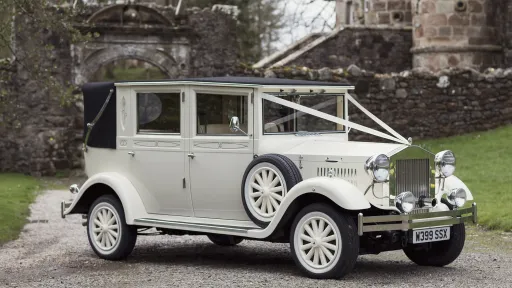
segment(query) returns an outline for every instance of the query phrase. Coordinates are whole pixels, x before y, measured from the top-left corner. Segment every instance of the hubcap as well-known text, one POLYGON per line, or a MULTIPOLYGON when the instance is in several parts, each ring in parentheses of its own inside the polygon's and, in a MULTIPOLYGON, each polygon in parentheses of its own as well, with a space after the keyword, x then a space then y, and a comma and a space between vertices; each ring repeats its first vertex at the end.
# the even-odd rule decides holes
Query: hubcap
POLYGON ((317 273, 320 273, 330 269, 332 265, 336 263, 340 253, 341 247, 341 242, 339 238, 339 231, 330 217, 322 213, 312 213, 318 215, 307 215, 301 219, 295 233, 295 249, 300 261, 304 264, 307 269, 317 273))
POLYGON ((249 182, 249 197, 252 208, 256 213, 265 218, 269 218, 273 216, 281 204, 286 192, 286 188, 283 183, 281 176, 273 169, 269 167, 261 167, 253 173, 249 182))
POLYGON ((102 250, 108 251, 114 248, 118 244, 118 240, 120 236, 119 220, 117 215, 112 208, 108 207, 103 207, 94 210, 91 220, 92 220, 92 236, 96 246, 102 250))

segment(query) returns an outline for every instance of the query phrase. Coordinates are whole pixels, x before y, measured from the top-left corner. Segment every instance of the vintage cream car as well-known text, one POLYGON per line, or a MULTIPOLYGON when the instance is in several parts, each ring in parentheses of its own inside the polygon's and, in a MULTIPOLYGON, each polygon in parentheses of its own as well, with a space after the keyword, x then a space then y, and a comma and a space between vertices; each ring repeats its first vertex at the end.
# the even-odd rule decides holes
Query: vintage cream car
POLYGON ((111 260, 123 259, 132 252, 138 235, 142 230, 152 228, 169 235, 207 235, 212 242, 219 245, 236 245, 245 239, 289 243, 295 263, 307 276, 317 278, 341 278, 352 270, 359 255, 402 249, 411 260, 420 265, 444 266, 455 260, 462 251, 465 239, 465 221, 477 221, 476 203, 464 205, 473 198, 465 184, 454 175, 456 160, 451 150, 433 153, 414 145, 366 110, 347 92, 354 88, 348 84, 261 78, 222 77, 146 82, 92 83, 84 85, 84 152, 87 180, 81 187, 70 186, 72 201, 63 201, 61 205, 62 217, 71 214, 83 214, 91 247, 99 257, 111 260), (384 133, 349 121, 347 107, 350 102, 390 133, 384 133), (392 141, 388 143, 355 142, 348 139, 350 128, 392 141))

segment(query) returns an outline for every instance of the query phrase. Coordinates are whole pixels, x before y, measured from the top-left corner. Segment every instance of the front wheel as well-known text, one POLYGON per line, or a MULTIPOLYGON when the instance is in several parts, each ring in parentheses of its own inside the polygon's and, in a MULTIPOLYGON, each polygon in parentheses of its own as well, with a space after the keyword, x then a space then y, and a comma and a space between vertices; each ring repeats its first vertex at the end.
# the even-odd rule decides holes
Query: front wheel
POLYGON ((101 258, 108 260, 119 260, 127 257, 132 251, 135 245, 137 237, 137 231, 136 227, 127 225, 125 219, 124 211, 120 202, 116 197, 109 195, 99 197, 91 206, 88 215, 88 230, 87 228, 89 242, 95 253, 101 258))
POLYGON ((299 212, 294 221, 292 226, 290 238, 292 256, 296 264, 307 276, 318 279, 341 278, 350 272, 353 268, 356 262, 359 252, 359 238, 357 234, 357 228, 353 218, 349 215, 336 210, 332 206, 322 203, 315 203, 304 208, 299 212))
POLYGON ((449 240, 429 243, 409 245, 403 249, 404 252, 409 259, 420 266, 436 266, 440 267, 448 265, 457 259, 463 249, 465 241, 465 227, 464 223, 463 223, 452 226, 449 240))

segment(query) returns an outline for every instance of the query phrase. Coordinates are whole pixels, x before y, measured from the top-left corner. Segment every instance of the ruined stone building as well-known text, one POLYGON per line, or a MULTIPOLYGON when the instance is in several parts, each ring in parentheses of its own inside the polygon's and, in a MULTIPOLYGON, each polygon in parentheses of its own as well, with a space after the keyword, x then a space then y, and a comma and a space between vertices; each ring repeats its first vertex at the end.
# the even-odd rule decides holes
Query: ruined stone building
POLYGON ((292 65, 305 66, 312 68, 331 67, 329 68, 346 67, 352 64, 371 71, 384 72, 398 72, 416 67, 423 67, 435 71, 450 67, 469 67, 479 70, 508 66, 512 65, 512 55, 510 55, 512 27, 512 1, 506 0, 325 0, 336 1, 336 28, 333 32, 309 35, 284 51, 279 52, 257 63, 255 67, 279 67, 292 65))
MULTIPOLYGON (((490 129, 512 123, 512 0, 322 0, 336 2, 336 27, 332 32, 311 34, 285 49, 263 59, 251 67, 240 63, 236 34, 236 7, 218 6, 206 9, 179 7, 176 0, 88 0, 87 9, 76 22, 77 28, 98 32, 101 36, 84 45, 72 45, 64 43, 54 48, 57 56, 50 64, 59 67, 58 79, 79 85, 88 82, 101 67, 118 60, 134 59, 148 63, 158 68, 169 78, 204 76, 260 76, 329 81, 349 81, 356 87, 353 93, 361 104, 405 137, 438 137, 490 129)), ((12 171, 43 175, 55 175, 57 170, 82 169, 83 109, 80 98, 69 107, 64 107, 42 89, 19 67, 9 70, 0 70, 0 73, 11 73, 10 81, 0 83, 0 88, 16 99, 11 110, 16 117, 8 121, 0 114, 0 171, 12 171)), ((357 110, 349 108, 350 120, 372 128, 372 121, 363 117, 357 110)), ((25 23, 28 36, 39 35, 40 30, 25 23)), ((363 139, 356 131, 351 133, 356 140, 363 139)), ((23 49, 24 43, 16 43, 17 49, 23 49)))

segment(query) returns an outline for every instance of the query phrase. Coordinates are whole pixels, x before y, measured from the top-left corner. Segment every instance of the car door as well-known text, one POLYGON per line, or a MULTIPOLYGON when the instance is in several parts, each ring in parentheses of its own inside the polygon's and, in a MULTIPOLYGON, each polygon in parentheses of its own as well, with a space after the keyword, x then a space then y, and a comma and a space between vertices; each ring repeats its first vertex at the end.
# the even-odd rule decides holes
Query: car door
POLYGON ((186 120, 188 116, 188 106, 182 96, 183 88, 161 87, 143 87, 134 90, 133 101, 135 105, 132 112, 136 115, 133 136, 130 142, 131 148, 131 172, 133 176, 131 180, 139 192, 148 213, 185 216, 192 216, 193 214, 189 187, 184 186, 188 171, 186 169, 188 159, 186 155, 187 150, 186 141, 188 130, 186 120))
POLYGON ((238 220, 249 220, 243 208, 241 193, 242 178, 245 170, 253 158, 254 147, 253 140, 253 108, 252 97, 253 89, 239 88, 199 87, 190 86, 188 93, 191 99, 190 103, 190 134, 188 160, 189 164, 191 193, 194 216, 199 217, 238 220), (240 127, 246 134, 242 132, 231 132, 229 126, 230 120, 234 115, 240 119, 240 127))

